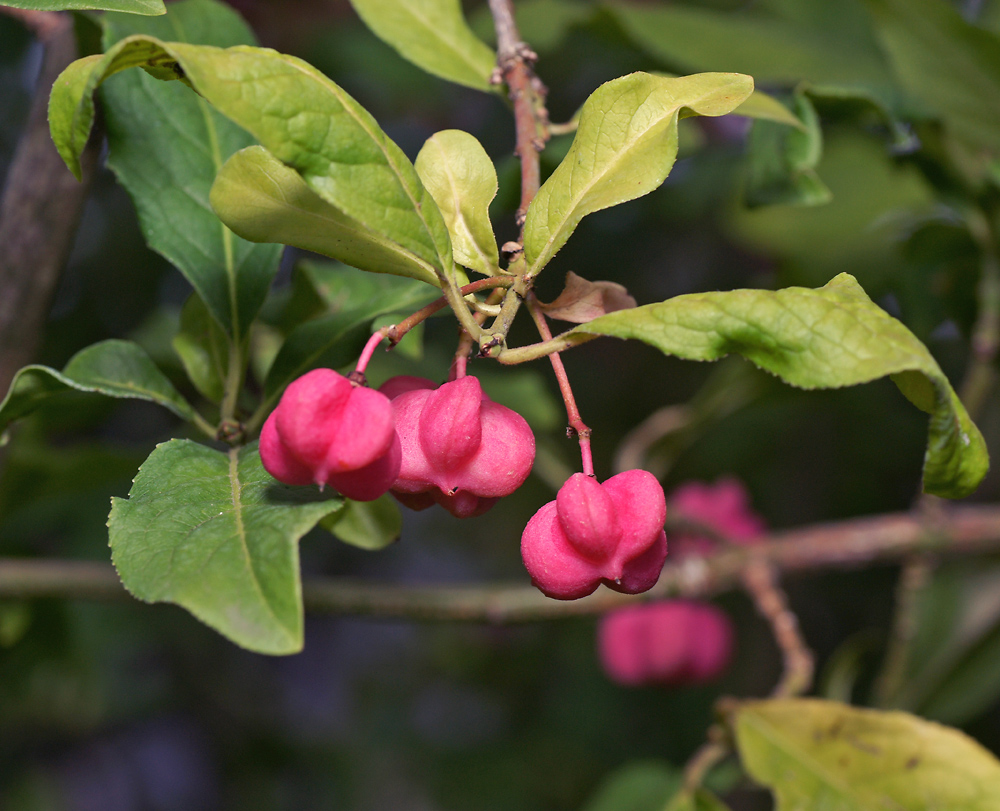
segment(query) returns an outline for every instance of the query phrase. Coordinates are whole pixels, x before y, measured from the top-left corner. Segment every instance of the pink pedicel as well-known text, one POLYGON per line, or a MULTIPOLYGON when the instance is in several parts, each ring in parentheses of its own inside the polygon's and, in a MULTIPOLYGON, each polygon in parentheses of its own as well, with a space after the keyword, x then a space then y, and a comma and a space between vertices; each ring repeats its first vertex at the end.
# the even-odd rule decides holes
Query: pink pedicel
POLYGON ((392 405, 384 394, 352 384, 347 378, 330 369, 316 369, 302 376, 288 386, 278 405, 265 422, 260 436, 260 454, 265 469, 278 480, 293 485, 317 484, 321 486, 329 485, 347 497, 360 501, 374 500, 387 491, 398 474, 401 460, 401 448, 394 426, 392 405))
POLYGON ((602 484, 582 473, 574 474, 561 488, 556 499, 542 507, 529 521, 522 536, 522 558, 534 584, 547 596, 558 599, 576 599, 592 593, 602 582, 611 589, 625 593, 640 593, 652 587, 657 581, 667 553, 667 544, 664 529, 666 510, 663 490, 654 475, 642 470, 629 470, 612 477, 602 484))
POLYGON ((535 450, 534 437, 525 420, 517 413, 492 401, 484 395, 477 377, 466 376, 435 388, 433 383, 419 378, 392 378, 379 390, 391 394, 397 432, 402 445, 402 464, 391 491, 403 505, 419 510, 438 503, 458 518, 481 515, 493 506, 499 498, 510 494, 524 482, 532 467, 535 450))
POLYGON ((701 683, 718 677, 728 666, 733 648, 733 630, 726 614, 711 604, 680 600, 650 603, 618 610, 604 616, 598 628, 598 652, 603 668, 610 679, 625 686, 655 685, 668 686, 681 686, 701 683))
MULTIPOLYGON (((752 510, 748 493, 744 485, 736 478, 725 477, 712 484, 697 482, 686 483, 672 492, 668 500, 671 514, 675 519, 687 520, 707 526, 731 543, 740 544, 752 543, 764 535, 767 529, 764 520, 752 510)), ((671 538, 674 555, 699 554, 708 554, 716 547, 715 540, 691 533, 683 533, 671 538)))

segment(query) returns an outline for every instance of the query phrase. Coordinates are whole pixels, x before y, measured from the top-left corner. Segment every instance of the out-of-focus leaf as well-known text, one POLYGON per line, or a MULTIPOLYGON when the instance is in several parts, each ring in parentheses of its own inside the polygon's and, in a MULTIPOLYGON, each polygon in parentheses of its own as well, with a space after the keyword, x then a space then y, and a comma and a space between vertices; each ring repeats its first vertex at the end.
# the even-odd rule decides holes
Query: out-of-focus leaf
POLYGON ((455 260, 466 267, 485 275, 497 275, 499 256, 493 229, 489 216, 489 205, 497 194, 498 182, 494 165, 477 139, 473 136, 460 130, 446 130, 437 133, 426 141, 415 161, 415 167, 421 180, 436 202, 449 229, 455 260))
POLYGON ((677 154, 677 122, 685 109, 696 115, 718 116, 734 111, 753 91, 753 79, 739 74, 710 73, 674 78, 635 73, 602 84, 584 103, 575 137, 567 155, 529 204, 524 231, 524 246, 530 274, 539 272, 565 243, 585 215, 643 196, 658 187, 669 173, 677 154))
POLYGON ((366 229, 416 255, 441 276, 454 266, 447 228, 432 197, 421 184, 414 168, 401 149, 383 133, 372 116, 335 83, 304 61, 268 49, 240 46, 224 49, 173 42, 167 43, 152 37, 136 36, 120 41, 104 55, 84 58, 71 64, 56 80, 49 103, 50 128, 58 149, 72 170, 79 175, 79 157, 91 129, 94 112, 92 93, 105 78, 129 67, 141 66, 160 79, 181 78, 224 115, 251 133, 275 158, 297 172, 315 193, 366 229))
POLYGON ((990 811, 1000 805, 1000 763, 987 750, 961 732, 899 712, 878 712, 820 700, 789 699, 742 703, 732 717, 739 754, 749 774, 774 792, 777 811, 824 808, 830 811, 864 811, 885 808, 932 810, 990 811))
POLYGON ((784 278, 790 283, 813 287, 823 284, 846 267, 870 290, 885 289, 887 278, 901 266, 899 241, 904 227, 911 231, 914 219, 927 216, 934 211, 934 196, 924 177, 911 165, 901 164, 890 155, 879 139, 856 132, 837 131, 825 133, 823 155, 817 170, 832 191, 832 202, 820 207, 789 207, 735 208, 726 224, 739 244, 780 259, 784 278))
POLYGON ((363 270, 410 277, 435 285, 440 284, 432 266, 398 243, 384 237, 343 213, 314 192, 297 172, 281 163, 263 147, 251 146, 236 153, 227 161, 217 176, 211 190, 211 203, 219 218, 243 238, 251 241, 280 243, 305 249, 331 257, 363 270))
POLYGON ((669 764, 657 761, 638 761, 619 768, 603 780, 596 792, 584 806, 582 811, 620 811, 624 809, 631 811, 662 811, 670 799, 681 786, 682 776, 680 770, 669 764))
POLYGON ((495 90, 489 81, 496 63, 496 54, 476 36, 466 23, 459 0, 350 0, 356 11, 372 31, 409 61, 431 74, 450 81, 484 91, 495 90))
POLYGON ((925 492, 956 499, 973 493, 989 467, 986 445, 931 353, 906 327, 873 303, 851 275, 842 273, 818 290, 794 287, 776 291, 744 290, 692 294, 604 316, 567 332, 567 341, 580 343, 598 335, 640 339, 666 353, 690 360, 715 360, 735 352, 790 384, 803 388, 833 388, 864 383, 889 375, 912 404, 931 415, 923 479, 925 492))
POLYGON ((373 501, 367 502, 345 501, 344 509, 321 521, 321 525, 344 543, 370 551, 377 551, 390 545, 399 539, 402 529, 402 518, 401 513, 394 499, 390 495, 386 494, 373 501))
POLYGON ((541 303, 541 307, 551 318, 574 323, 584 323, 611 312, 636 307, 636 302, 623 285, 605 281, 591 282, 570 271, 566 276, 565 288, 552 303, 541 303))
POLYGON ((342 499, 314 488, 293 488, 276 482, 263 468, 255 444, 223 453, 188 440, 174 439, 157 447, 140 469, 127 499, 114 498, 108 522, 113 562, 126 588, 141 601, 177 603, 237 644, 259 653, 293 654, 302 648, 303 618, 297 541, 325 516, 342 507, 342 499))
MULTIPOLYGON (((142 71, 129 71, 114 77, 101 89, 109 147, 108 165, 133 198, 144 236, 151 247, 175 265, 191 283, 220 325, 237 341, 243 338, 262 304, 278 267, 281 248, 276 245, 255 245, 234 235, 212 211, 208 195, 216 174, 230 155, 253 142, 253 137, 180 84, 160 82, 142 71)), ((171 4, 169 16, 148 18, 108 13, 101 18, 106 49, 127 36, 145 35, 203 45, 228 46, 254 43, 253 34, 232 8, 213 0, 185 0, 171 4)))
POLYGON ((1000 36, 968 23, 954 6, 944 0, 865 0, 876 20, 879 34, 891 58, 894 69, 904 87, 943 119, 948 129, 961 138, 991 148, 995 152, 1000 149, 1000 36))
POLYGON ((665 811, 730 811, 729 807, 720 800, 713 794, 705 789, 699 788, 693 792, 683 791, 677 794, 666 807, 665 811))
POLYGON ((98 10, 117 11, 140 15, 162 15, 166 13, 166 9, 162 0, 5 0, 4 5, 16 8, 44 11, 83 10, 98 10))
POLYGON ((955 724, 966 723, 993 703, 1000 694, 1000 687, 996 675, 1000 662, 1000 568, 995 560, 957 563, 950 564, 935 572, 933 581, 918 593, 917 632, 911 646, 907 671, 897 694, 885 697, 890 706, 919 713, 934 720, 955 724))
POLYGON ((799 117, 773 96, 756 89, 751 95, 731 113, 733 114, 756 119, 776 122, 802 130, 806 130, 806 126, 799 117))
POLYGON ((225 335, 210 314, 200 297, 193 295, 187 301, 181 310, 179 330, 173 340, 173 347, 179 357, 189 378, 197 390, 209 400, 218 403, 223 399, 228 362, 228 343, 225 335))
POLYGON ((681 4, 637 4, 618 1, 605 5, 611 15, 616 18, 634 42, 673 71, 725 70, 753 75, 757 83, 797 84, 802 81, 866 89, 888 103, 895 103, 895 94, 891 75, 880 53, 863 7, 855 0, 843 0, 834 5, 818 0, 768 9, 758 7, 746 12, 727 12, 681 4))
POLYGON ((748 150, 749 156, 745 195, 748 206, 781 205, 816 206, 830 201, 831 193, 815 171, 822 154, 822 134, 818 116, 807 96, 797 92, 793 102, 796 113, 801 123, 800 128, 792 128, 774 121, 763 121, 756 123, 751 133, 748 150))
MULTIPOLYGON (((593 17, 597 6, 588 2, 579 2, 579 0, 523 0, 516 5, 516 16, 519 29, 530 37, 530 47, 540 55, 552 51, 560 46, 571 29, 575 26, 584 24, 593 17)), ((485 7, 481 14, 472 16, 474 30, 486 37, 495 36, 492 19, 485 7)))
POLYGON ((17 373, 5 398, 0 404, 0 431, 14 420, 24 416, 55 396, 71 391, 91 392, 117 398, 148 400, 163 406, 184 419, 193 419, 194 411, 169 380, 155 365, 138 345, 128 341, 108 340, 89 346, 73 356, 61 372, 45 366, 35 365, 24 367, 17 373))
POLYGON ((270 399, 276 398, 293 379, 318 366, 338 368, 356 359, 371 333, 370 326, 374 319, 386 313, 413 311, 434 298, 437 291, 421 283, 389 276, 360 274, 347 268, 310 263, 313 269, 305 271, 312 274, 318 290, 331 302, 331 314, 305 322, 291 332, 271 366, 265 384, 265 396, 270 399))

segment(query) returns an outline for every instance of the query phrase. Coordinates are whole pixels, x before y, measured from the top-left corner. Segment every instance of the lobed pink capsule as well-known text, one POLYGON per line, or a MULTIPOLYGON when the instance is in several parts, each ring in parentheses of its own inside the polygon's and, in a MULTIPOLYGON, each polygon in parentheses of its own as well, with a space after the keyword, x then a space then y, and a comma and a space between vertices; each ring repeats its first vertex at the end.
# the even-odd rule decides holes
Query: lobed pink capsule
POLYGON ((498 499, 511 493, 523 483, 532 468, 535 450, 534 436, 526 422, 519 414, 494 402, 484 395, 477 377, 467 376, 434 388, 434 383, 418 378, 392 378, 380 390, 393 394, 392 405, 402 449, 401 467, 391 491, 401 503, 414 509, 425 509, 436 502, 457 517, 468 517, 482 514, 492 507, 498 499))
MULTIPOLYGON (((734 477, 724 477, 713 484, 690 482, 682 485, 672 492, 668 500, 671 513, 675 519, 684 519, 705 525, 730 542, 738 544, 753 543, 766 533, 766 523, 752 509, 749 496, 743 483, 734 477)), ((692 532, 685 532, 672 538, 674 554, 708 554, 716 545, 715 541, 692 532)))
POLYGON ((663 527, 666 516, 664 492, 656 478, 646 471, 630 470, 616 475, 602 484, 581 473, 574 474, 561 488, 556 499, 542 507, 529 521, 522 536, 522 558, 534 584, 546 595, 558 599, 576 599, 592 593, 602 582, 614 590, 626 593, 640 593, 652 587, 658 578, 667 552, 667 542, 663 527))
POLYGON ((299 378, 288 386, 278 405, 265 422, 260 437, 260 455, 265 469, 278 480, 293 485, 317 484, 321 486, 330 485, 347 497, 360 501, 374 500, 388 490, 398 473, 401 461, 401 445, 395 431, 392 407, 385 394, 352 384, 348 379, 331 369, 315 369, 299 378))
POLYGON ((700 683, 714 679, 726 669, 731 658, 733 645, 733 630, 726 614, 711 604, 691 601, 676 600, 656 602, 617 610, 603 617, 598 628, 598 654, 604 670, 613 681, 626 686, 650 685, 679 686, 700 683))

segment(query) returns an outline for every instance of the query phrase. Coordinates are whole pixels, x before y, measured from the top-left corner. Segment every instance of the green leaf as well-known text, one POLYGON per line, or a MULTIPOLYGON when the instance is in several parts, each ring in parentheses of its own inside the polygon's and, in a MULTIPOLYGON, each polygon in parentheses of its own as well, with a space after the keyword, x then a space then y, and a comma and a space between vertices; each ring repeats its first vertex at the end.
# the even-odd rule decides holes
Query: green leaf
POLYGON ((730 811, 729 807, 706 789, 700 788, 693 792, 683 791, 677 794, 666 807, 664 811, 730 811))
POLYGON ((987 750, 961 732, 899 712, 877 712, 819 700, 798 699, 751 702, 739 706, 732 719, 741 760, 751 776, 775 792, 777 811, 820 808, 829 811, 873 811, 885 809, 987 811, 1000 807, 1000 764, 987 750))
POLYGON ((460 130, 447 130, 437 133, 427 140, 416 159, 415 167, 421 180, 439 207, 449 231, 456 262, 485 275, 498 275, 499 256, 493 228, 489 218, 489 206, 499 189, 495 167, 478 140, 473 136, 460 130))
POLYGON ((263 147, 253 146, 236 153, 224 165, 211 190, 211 203, 219 218, 243 238, 255 242, 272 242, 295 246, 331 257, 363 270, 412 277, 436 286, 440 283, 432 266, 397 243, 385 238, 346 215, 312 191, 299 174, 279 161, 263 147))
POLYGON ((528 209, 524 232, 524 246, 530 274, 537 273, 557 253, 585 215, 643 196, 658 187, 668 175, 676 156, 678 139, 677 122, 684 109, 700 115, 716 116, 731 112, 748 97, 754 88, 751 77, 735 74, 704 74, 674 78, 635 73, 605 83, 588 98, 581 111, 579 126, 568 154, 540 189, 528 209))
POLYGON ((935 572, 933 580, 919 592, 916 608, 916 633, 911 645, 906 674, 897 693, 888 697, 889 706, 915 712, 943 723, 964 724, 992 705, 1000 694, 1000 682, 996 677, 1000 654, 1000 566, 995 558, 950 563, 935 572))
POLYGON ((484 91, 496 90, 489 82, 496 63, 496 56, 489 47, 475 36, 463 17, 461 3, 457 0, 351 0, 352 5, 365 23, 377 36, 396 50, 405 58, 427 72, 449 81, 484 91))
POLYGON ((29 413, 55 396, 71 391, 90 392, 116 398, 143 399, 163 406, 182 418, 190 420, 194 415, 193 409, 138 345, 128 341, 108 340, 91 345, 74 355, 61 372, 42 365, 27 366, 18 371, 5 398, 0 404, 0 431, 13 421, 29 413))
POLYGON ((773 96, 756 89, 745 101, 732 111, 732 114, 760 120, 772 121, 794 127, 800 130, 805 130, 806 126, 799 117, 773 96))
POLYGON ((641 340, 668 354, 691 360, 716 360, 734 352, 793 385, 803 388, 834 388, 867 382, 889 375, 908 399, 931 416, 923 476, 924 491, 955 499, 972 493, 987 471, 989 462, 985 442, 927 348, 904 326, 873 303, 852 276, 843 272, 820 289, 793 287, 777 291, 743 290, 682 295, 658 304, 612 313, 570 330, 569 339, 583 341, 596 334, 641 340))
POLYGON ((793 4, 799 15, 761 8, 734 13, 682 4, 641 4, 618 1, 604 6, 637 45, 670 69, 688 72, 711 70, 731 71, 753 75, 758 84, 796 84, 801 81, 863 88, 887 101, 895 98, 891 75, 880 53, 863 6, 855 0, 843 0, 835 4, 818 2, 793 4))
POLYGON ((394 543, 399 539, 402 529, 402 516, 394 499, 390 495, 386 494, 373 501, 367 502, 345 501, 344 509, 322 521, 321 525, 344 543, 369 551, 378 551, 394 543))
POLYGON ((180 358, 190 380, 200 393, 212 402, 220 403, 224 395, 229 353, 225 335, 212 317, 200 297, 193 295, 188 298, 180 313, 180 327, 172 342, 173 347, 180 358))
POLYGON ((162 0, 5 0, 3 5, 16 8, 45 11, 81 10, 98 10, 117 11, 140 15, 161 15, 166 14, 166 9, 162 0))
POLYGON ((141 601, 176 603, 236 643, 251 650, 271 654, 289 654, 301 650, 303 642, 303 615, 297 541, 325 516, 342 507, 342 499, 314 488, 293 488, 276 482, 263 468, 255 444, 223 453, 188 440, 173 439, 158 446, 142 465, 127 499, 114 498, 108 522, 113 562, 126 588, 141 601))
POLYGON ((298 172, 314 192, 367 229, 416 255, 441 277, 453 262, 448 230, 432 197, 423 187, 411 163, 395 143, 384 134, 373 117, 336 84, 306 62, 268 49, 240 46, 224 49, 179 43, 166 43, 151 37, 130 37, 118 43, 104 55, 79 60, 68 67, 54 84, 49 109, 53 139, 70 168, 79 173, 79 156, 93 123, 93 90, 107 77, 126 68, 140 65, 160 79, 181 77, 220 112, 251 133, 278 160, 298 172))
POLYGON ((905 88, 944 120, 946 126, 961 138, 996 150, 1000 149, 1000 36, 966 22, 956 8, 944 0, 865 0, 876 21, 879 34, 890 56, 896 73, 905 88))
POLYGON ((752 207, 767 205, 790 205, 813 206, 830 202, 831 193, 815 171, 822 154, 822 134, 818 115, 807 96, 800 92, 795 95, 793 103, 801 127, 795 129, 773 121, 763 121, 755 124, 750 137, 748 149, 749 157, 745 195, 747 204, 752 207))
POLYGON ((382 314, 415 310, 437 296, 437 291, 415 281, 388 276, 360 274, 347 268, 305 262, 317 288, 336 310, 332 313, 301 324, 290 333, 270 368, 265 385, 265 397, 269 400, 275 399, 293 379, 316 367, 339 368, 355 360, 369 337, 371 322, 382 314))
MULTIPOLYGON (((243 339, 263 302, 279 265, 281 248, 274 245, 255 245, 234 235, 219 219, 209 206, 209 191, 216 174, 232 153, 254 142, 247 132, 211 108, 207 101, 175 82, 164 83, 141 71, 130 71, 114 77, 101 89, 109 147, 108 165, 133 198, 144 236, 151 247, 179 268, 208 306, 214 318, 236 341, 243 339)), ((141 18, 111 13, 101 18, 106 49, 125 37, 139 34, 205 45, 227 46, 254 42, 252 32, 232 9, 213 0, 186 0, 171 4, 169 15, 159 18, 141 18)))
POLYGON ((679 769, 667 763, 658 761, 636 761, 625 765, 603 779, 597 791, 583 807, 582 811, 619 811, 624 808, 630 811, 663 811, 670 797, 679 790, 682 782, 682 775, 679 769))

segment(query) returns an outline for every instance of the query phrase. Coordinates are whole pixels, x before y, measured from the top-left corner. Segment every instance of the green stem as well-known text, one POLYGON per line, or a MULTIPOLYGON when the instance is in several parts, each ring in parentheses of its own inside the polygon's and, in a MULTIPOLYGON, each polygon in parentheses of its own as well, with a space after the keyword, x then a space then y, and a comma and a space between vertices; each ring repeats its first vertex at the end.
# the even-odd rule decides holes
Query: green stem
POLYGON ((220 405, 220 418, 223 424, 236 422, 236 414, 239 395, 242 389, 245 371, 244 366, 244 354, 238 341, 230 337, 228 354, 227 371, 223 400, 220 405))

